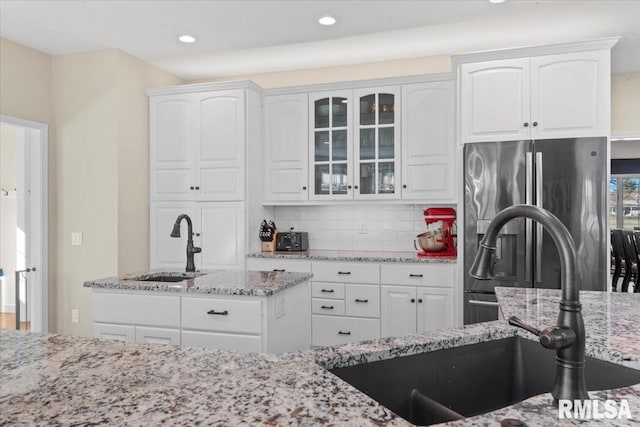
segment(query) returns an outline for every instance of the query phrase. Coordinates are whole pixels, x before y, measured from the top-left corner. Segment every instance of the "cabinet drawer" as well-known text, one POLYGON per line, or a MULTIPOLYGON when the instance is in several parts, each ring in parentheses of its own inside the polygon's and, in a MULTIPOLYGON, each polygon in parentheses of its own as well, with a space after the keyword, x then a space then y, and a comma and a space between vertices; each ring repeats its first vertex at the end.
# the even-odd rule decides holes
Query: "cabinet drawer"
POLYGON ((136 342, 150 343, 155 344, 163 344, 180 345, 180 329, 151 328, 149 327, 143 327, 137 326, 135 333, 135 338, 136 342))
POLYGON ((373 263, 368 263, 328 262, 312 262, 312 271, 314 275, 313 280, 318 281, 345 283, 365 283, 378 284, 380 280, 380 269, 379 264, 373 263))
POLYGON ((262 310, 260 301, 235 300, 231 299, 215 298, 194 298, 182 297, 182 329, 195 329, 209 331, 214 331, 248 333, 252 333, 257 334, 261 333, 261 320, 262 310))
POLYGON ((93 325, 93 336, 96 338, 113 340, 130 342, 134 342, 135 338, 135 327, 130 325, 119 325, 95 323, 93 325))
POLYGON ((99 292, 93 291, 93 320, 97 322, 121 324, 147 325, 180 328, 180 296, 129 294, 99 292))
POLYGON ((381 284, 407 285, 424 286, 449 287, 453 287, 454 283, 454 278, 455 264, 442 264, 438 265, 434 264, 410 264, 398 265, 386 264, 381 266, 381 284))
POLYGON ((312 297, 317 298, 340 299, 344 299, 344 284, 328 283, 324 283, 312 282, 312 297))
POLYGON ((380 334, 380 321, 377 319, 366 319, 343 317, 336 317, 317 315, 312 316, 312 346, 329 346, 371 339, 379 338, 380 334))
POLYGON ((337 315, 345 315, 345 304, 344 300, 321 299, 313 298, 312 301, 312 314, 337 315))
POLYGON ((226 350, 230 351, 247 352, 261 352, 261 336, 249 336, 232 334, 189 331, 182 331, 181 336, 182 346, 201 347, 226 350))
POLYGON ((246 266, 247 270, 264 271, 283 270, 289 272, 299 272, 310 273, 312 270, 310 261, 300 260, 276 259, 252 258, 246 258, 246 266))
POLYGON ((380 318, 380 287, 377 285, 345 285, 345 314, 348 316, 371 317, 380 318))

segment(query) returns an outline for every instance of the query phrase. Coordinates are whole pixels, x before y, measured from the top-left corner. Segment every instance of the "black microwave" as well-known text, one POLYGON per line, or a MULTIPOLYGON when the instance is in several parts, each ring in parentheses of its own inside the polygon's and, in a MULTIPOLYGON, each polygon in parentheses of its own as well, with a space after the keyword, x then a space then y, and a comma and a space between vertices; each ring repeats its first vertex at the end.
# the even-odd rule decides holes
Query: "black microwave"
POLYGON ((308 232, 281 232, 276 235, 276 251, 304 251, 308 250, 308 232))

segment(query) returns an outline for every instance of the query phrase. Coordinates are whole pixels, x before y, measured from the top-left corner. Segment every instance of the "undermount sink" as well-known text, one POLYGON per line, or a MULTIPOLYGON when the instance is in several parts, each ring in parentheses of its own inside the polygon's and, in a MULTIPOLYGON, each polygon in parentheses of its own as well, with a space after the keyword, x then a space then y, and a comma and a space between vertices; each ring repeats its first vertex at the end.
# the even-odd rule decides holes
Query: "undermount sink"
POLYGON ((159 273, 151 273, 129 278, 125 279, 126 280, 138 281, 159 282, 180 282, 186 280, 192 279, 202 275, 202 273, 192 273, 174 272, 176 273, 168 272, 163 272, 159 273))
MULTIPOLYGON (((536 395, 552 391, 556 372, 555 351, 546 350, 537 342, 515 337, 408 356, 329 370, 334 374, 355 387, 413 424, 429 425, 478 415, 511 405, 536 395)), ((587 357, 585 369, 587 390, 605 390, 629 386, 640 383, 640 371, 611 363, 587 357)))

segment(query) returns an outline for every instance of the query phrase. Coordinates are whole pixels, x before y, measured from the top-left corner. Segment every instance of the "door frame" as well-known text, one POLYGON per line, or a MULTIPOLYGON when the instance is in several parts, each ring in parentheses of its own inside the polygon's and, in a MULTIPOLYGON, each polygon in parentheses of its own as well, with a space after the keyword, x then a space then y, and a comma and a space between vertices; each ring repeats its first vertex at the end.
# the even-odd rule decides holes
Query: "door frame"
POLYGON ((33 289, 29 294, 29 299, 28 303, 31 308, 31 331, 45 333, 49 331, 48 324, 48 204, 48 124, 27 120, 5 115, 0 115, 0 123, 19 127, 25 130, 25 143, 29 144, 29 155, 26 160, 29 164, 29 190, 32 196, 30 209, 28 209, 29 239, 31 250, 29 267, 36 267, 35 271, 30 273, 30 281, 34 284, 33 289))

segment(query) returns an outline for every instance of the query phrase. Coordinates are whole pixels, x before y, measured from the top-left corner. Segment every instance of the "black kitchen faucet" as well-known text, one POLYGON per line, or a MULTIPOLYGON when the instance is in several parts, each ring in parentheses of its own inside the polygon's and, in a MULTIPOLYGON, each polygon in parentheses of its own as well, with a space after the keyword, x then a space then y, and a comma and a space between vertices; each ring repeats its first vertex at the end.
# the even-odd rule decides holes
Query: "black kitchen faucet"
POLYGON ((188 231, 188 237, 186 251, 187 259, 186 272, 195 272, 194 254, 202 252, 200 247, 195 247, 193 243, 193 235, 192 222, 189 216, 185 214, 180 214, 177 218, 174 224, 173 229, 170 236, 176 238, 181 237, 180 228, 181 221, 184 219, 187 221, 188 231))

